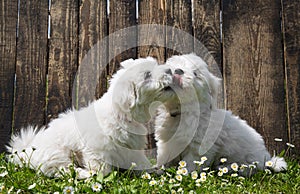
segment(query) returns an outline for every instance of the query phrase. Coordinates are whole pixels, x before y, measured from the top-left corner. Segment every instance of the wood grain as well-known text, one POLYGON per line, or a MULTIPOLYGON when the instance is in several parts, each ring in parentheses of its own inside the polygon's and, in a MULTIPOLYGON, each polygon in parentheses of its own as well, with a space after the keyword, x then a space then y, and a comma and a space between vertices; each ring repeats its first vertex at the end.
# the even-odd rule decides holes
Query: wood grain
POLYGON ((136 58, 137 54, 136 48, 126 49, 128 45, 137 45, 137 30, 131 30, 129 34, 128 32, 123 33, 119 31, 128 27, 135 26, 136 24, 136 2, 131 0, 110 0, 109 27, 109 34, 115 33, 119 34, 116 39, 109 38, 109 60, 111 60, 109 68, 109 72, 108 75, 110 76, 118 69, 121 62, 129 58, 136 58))
POLYGON ((194 28, 194 33, 195 41, 194 52, 198 55, 202 57, 208 64, 209 66, 213 65, 210 63, 216 63, 222 73, 221 49, 220 25, 220 0, 194 0, 194 23, 193 21, 194 28), (206 48, 202 48, 202 45, 199 45, 195 42, 198 41, 206 48), (214 61, 210 59, 212 54, 214 61))
POLYGON ((74 104, 76 95, 72 93, 72 88, 74 83, 75 75, 78 63, 77 56, 78 52, 78 4, 76 0, 58 1, 60 0, 52 0, 50 12, 51 18, 51 36, 49 42, 49 55, 48 78, 48 93, 47 116, 48 121, 57 117, 58 114, 64 111, 72 106, 72 99, 74 104))
POLYGON ((20 1, 19 16, 19 33, 17 45, 16 85, 16 89, 14 113, 14 126, 16 130, 28 125, 43 125, 45 122, 46 94, 46 80, 47 58, 47 47, 48 49, 47 41, 48 19, 48 1, 30 0, 32 1, 20 1))
POLYGON ((13 110, 14 88, 15 69, 16 61, 16 46, 17 36, 16 38, 17 30, 17 20, 18 0, 14 0, 10 1, 2 1, 0 4, 0 52, 0 115, 0 153, 6 150, 4 145, 8 142, 12 127, 13 110))
POLYGON ((139 27, 138 36, 138 44, 142 46, 138 46, 138 57, 144 57, 151 56, 157 59, 161 63, 165 63, 165 52, 166 34, 166 30, 164 25, 166 25, 166 0, 159 0, 155 1, 151 0, 144 0, 139 2, 139 17, 138 19, 139 25, 144 25, 141 27, 139 27), (146 24, 158 24, 158 26, 152 26, 147 27, 146 24))
MULTIPOLYGON (((138 57, 144 57, 151 56, 157 59, 160 64, 164 63, 166 59, 165 55, 166 49, 165 50, 166 42, 166 28, 165 28, 167 16, 166 15, 166 0, 159 0, 155 1, 151 0, 144 0, 139 2, 139 16, 138 21, 140 25, 138 29, 138 57), (155 24, 153 25, 146 26, 147 24, 155 24)), ((156 143, 154 137, 154 119, 147 123, 148 133, 148 138, 147 136, 148 143, 147 148, 147 152, 148 157, 156 158, 156 143)))
POLYGON ((103 39, 108 35, 107 12, 107 5, 106 1, 101 1, 83 0, 80 6, 80 24, 79 47, 79 71, 78 69, 79 80, 78 97, 79 107, 85 106, 89 102, 97 98, 101 97, 107 88, 107 80, 108 50, 108 43, 107 39, 103 39))
POLYGON ((300 32, 300 20, 299 22, 300 14, 300 1, 285 0, 287 1, 283 1, 283 19, 284 41, 284 49, 285 63, 286 73, 287 95, 288 112, 289 132, 289 141, 296 147, 291 150, 292 155, 299 155, 300 151, 300 32))
POLYGON ((191 5, 191 0, 167 0, 166 8, 167 12, 167 25, 174 28, 167 29, 166 34, 166 59, 174 55, 181 54, 185 54, 193 52, 194 48, 193 47, 193 43, 194 41, 192 37, 193 35, 192 16, 191 5))
MULTIPOLYGON (((194 22, 193 20, 194 32, 194 38, 195 36, 194 45, 194 51, 198 56, 202 57, 204 61, 208 64, 209 70, 216 76, 223 79, 222 51, 221 41, 220 24, 220 9, 221 5, 219 0, 194 0, 193 13, 194 22)), ((225 108, 224 95, 224 89, 222 84, 219 90, 217 103, 219 108, 225 108)))
POLYGON ((275 149, 278 153, 285 148, 284 144, 275 142, 273 138, 281 138, 287 142, 285 97, 284 88, 284 77, 282 52, 282 46, 280 12, 280 0, 270 0, 242 1, 238 0, 232 1, 224 1, 223 8, 223 38, 224 42, 223 53, 226 92, 227 96, 226 103, 227 107, 242 118, 246 120, 264 137, 267 147, 272 154, 275 149))

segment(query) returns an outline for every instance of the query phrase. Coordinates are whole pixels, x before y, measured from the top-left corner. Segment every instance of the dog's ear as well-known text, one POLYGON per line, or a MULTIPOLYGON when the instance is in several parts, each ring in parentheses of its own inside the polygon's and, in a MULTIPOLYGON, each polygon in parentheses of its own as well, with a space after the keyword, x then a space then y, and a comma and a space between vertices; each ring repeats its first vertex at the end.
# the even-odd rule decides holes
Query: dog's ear
POLYGON ((128 68, 134 64, 135 62, 135 60, 131 58, 132 59, 128 59, 120 63, 120 66, 124 68, 124 69, 128 68))
POLYGON ((209 88, 209 92, 212 99, 212 108, 216 108, 217 104, 218 97, 218 93, 221 85, 221 79, 213 75, 208 69, 208 67, 206 63, 199 57, 193 53, 190 54, 181 56, 186 60, 193 65, 200 74, 195 76, 200 76, 205 79, 209 88))
POLYGON ((152 57, 146 57, 148 58, 136 59, 135 60, 131 58, 132 59, 128 59, 120 63, 121 67, 125 69, 128 69, 135 65, 138 65, 145 62, 156 62, 154 63, 158 62, 152 57))
POLYGON ((221 79, 218 78, 209 72, 208 76, 207 74, 207 79, 210 92, 210 94, 212 98, 212 108, 216 108, 217 106, 218 94, 221 84, 221 79))
POLYGON ((139 88, 145 80, 145 76, 147 76, 147 73, 152 71, 157 64, 156 60, 150 57, 149 57, 145 59, 140 59, 132 60, 134 59, 129 59, 121 63, 121 65, 123 68, 116 73, 111 81, 111 86, 108 90, 112 90, 113 94, 112 93, 113 102, 114 106, 118 106, 121 111, 127 113, 135 120, 139 122, 147 122, 150 118, 150 114, 148 108, 147 102, 140 102, 145 98, 141 98, 139 88))
POLYGON ((117 104, 119 109, 121 109, 123 113, 128 113, 128 117, 130 114, 130 120, 132 119, 138 122, 143 123, 147 122, 150 118, 150 115, 147 104, 139 103, 139 95, 137 86, 132 82, 123 80, 125 81, 118 83, 118 86, 116 86, 113 98, 115 99, 114 101, 115 103, 113 104, 117 104))

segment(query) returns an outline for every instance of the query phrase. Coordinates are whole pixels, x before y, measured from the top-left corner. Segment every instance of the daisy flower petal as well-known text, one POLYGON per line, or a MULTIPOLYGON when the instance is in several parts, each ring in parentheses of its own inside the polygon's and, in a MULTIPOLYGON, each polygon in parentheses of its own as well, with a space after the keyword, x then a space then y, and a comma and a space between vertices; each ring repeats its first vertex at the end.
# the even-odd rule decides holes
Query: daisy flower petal
POLYGON ((99 183, 94 183, 92 186, 92 190, 95 192, 100 192, 102 189, 102 185, 99 183))
POLYGON ((224 163, 228 160, 226 158, 222 158, 219 160, 223 163, 224 163))
POLYGON ((186 162, 184 161, 180 161, 179 164, 180 167, 182 168, 186 167, 186 162))

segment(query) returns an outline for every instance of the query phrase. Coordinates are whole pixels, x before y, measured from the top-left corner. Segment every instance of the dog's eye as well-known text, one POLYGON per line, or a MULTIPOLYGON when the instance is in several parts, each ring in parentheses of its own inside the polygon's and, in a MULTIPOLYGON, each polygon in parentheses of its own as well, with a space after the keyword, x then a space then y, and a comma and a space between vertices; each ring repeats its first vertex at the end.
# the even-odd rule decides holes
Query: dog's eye
POLYGON ((151 78, 151 73, 152 72, 148 71, 144 73, 144 78, 145 80, 151 78))
POLYGON ((196 77, 198 76, 197 72, 193 71, 195 72, 193 72, 196 77))

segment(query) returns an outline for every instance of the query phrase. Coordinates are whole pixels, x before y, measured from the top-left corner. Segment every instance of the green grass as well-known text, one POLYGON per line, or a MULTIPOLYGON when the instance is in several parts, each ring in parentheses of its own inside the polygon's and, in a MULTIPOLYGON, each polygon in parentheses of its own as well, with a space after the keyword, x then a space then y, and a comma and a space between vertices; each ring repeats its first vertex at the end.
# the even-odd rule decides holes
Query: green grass
POLYGON ((152 174, 148 175, 144 173, 143 176, 139 175, 135 175, 129 171, 123 173, 115 171, 104 178, 101 173, 85 180, 77 180, 75 171, 65 174, 60 178, 51 178, 45 177, 42 173, 36 172, 27 167, 20 167, 6 161, 4 154, 0 155, 0 193, 67 193, 67 189, 73 190, 76 193, 94 193, 97 186, 100 193, 189 193, 215 193, 299 193, 300 187, 300 169, 299 161, 295 160, 288 160, 289 166, 287 172, 279 173, 269 173, 262 171, 248 178, 234 177, 228 173, 218 177, 217 172, 207 171, 205 178, 200 180, 200 175, 198 171, 198 181, 192 178, 191 174, 184 175, 182 174, 178 177, 178 172, 176 168, 167 169, 164 174, 160 175, 152 174), (182 180, 178 181, 176 178, 180 178, 181 175, 182 180))

